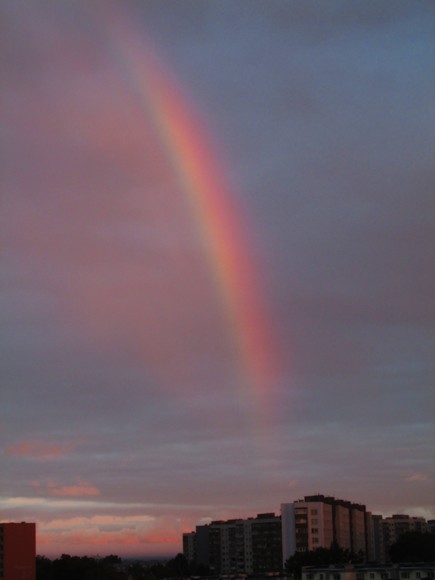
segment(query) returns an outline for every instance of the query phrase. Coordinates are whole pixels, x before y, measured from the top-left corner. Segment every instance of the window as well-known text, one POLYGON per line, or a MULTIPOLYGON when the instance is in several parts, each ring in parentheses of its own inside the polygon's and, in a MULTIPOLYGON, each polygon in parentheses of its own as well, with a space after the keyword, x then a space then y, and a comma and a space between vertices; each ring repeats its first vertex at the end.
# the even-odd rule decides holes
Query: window
POLYGON ((370 580, 374 580, 375 576, 375 574, 374 573, 370 573, 370 580))
POLYGON ((410 577, 409 572, 402 572, 401 574, 401 578, 404 579, 409 579, 410 577))
POLYGON ((416 578, 419 579, 421 578, 421 573, 420 572, 416 572, 416 578))
POLYGON ((312 514, 310 515, 316 515, 317 517, 318 513, 318 510, 316 509, 311 509, 310 513, 312 514))
POLYGON ((312 525, 318 525, 318 519, 316 518, 312 519, 311 520, 312 525))
POLYGON ((318 528, 311 528, 311 533, 316 534, 318 534, 319 531, 318 528))
POLYGON ((312 542, 314 544, 318 544, 319 542, 319 538, 315 537, 313 537, 312 542))
POLYGON ((336 574, 333 575, 333 579, 336 580, 340 580, 341 576, 341 575, 336 573, 336 574))
POLYGON ((356 580, 364 580, 364 573, 362 572, 358 572, 356 575, 356 580))

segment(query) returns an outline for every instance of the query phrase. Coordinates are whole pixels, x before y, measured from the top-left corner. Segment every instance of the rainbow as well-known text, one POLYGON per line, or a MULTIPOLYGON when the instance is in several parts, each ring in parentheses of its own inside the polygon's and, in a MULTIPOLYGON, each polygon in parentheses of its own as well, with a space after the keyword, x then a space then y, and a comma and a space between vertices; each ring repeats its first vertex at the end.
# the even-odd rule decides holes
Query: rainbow
POLYGON ((213 146, 179 85, 156 57, 154 50, 144 47, 132 30, 132 22, 125 23, 118 13, 110 22, 110 35, 115 34, 116 58, 124 74, 139 97, 163 147, 189 204, 204 247, 207 263, 221 302, 223 312, 239 365, 239 376, 241 381, 256 394, 260 406, 266 403, 270 387, 275 383, 278 374, 277 351, 266 313, 265 302, 260 292, 261 280, 258 267, 254 262, 247 236, 247 225, 242 217, 242 213, 236 206, 234 193, 227 184, 224 171, 219 167, 213 146))

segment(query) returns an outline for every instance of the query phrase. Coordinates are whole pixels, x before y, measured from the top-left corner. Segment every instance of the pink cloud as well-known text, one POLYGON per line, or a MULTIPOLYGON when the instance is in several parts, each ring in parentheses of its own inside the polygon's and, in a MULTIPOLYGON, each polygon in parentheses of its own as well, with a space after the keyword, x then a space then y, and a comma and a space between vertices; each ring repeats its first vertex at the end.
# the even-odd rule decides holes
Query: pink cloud
POLYGON ((76 444, 73 443, 59 444, 48 443, 43 441, 32 440, 30 441, 20 441, 13 444, 6 448, 5 453, 6 455, 46 461, 62 458, 72 451, 76 448, 76 444))
POLYGON ((61 497, 74 497, 93 496, 97 496, 101 495, 100 490, 91 484, 84 482, 77 485, 68 486, 53 488, 50 495, 61 497))
POLYGON ((42 490, 51 496, 60 497, 74 497, 97 496, 101 495, 101 491, 91 483, 79 480, 74 485, 62 485, 56 482, 51 481, 44 483, 33 481, 31 485, 42 490))
POLYGON ((405 478, 406 481, 427 481, 428 477, 423 474, 419 473, 408 476, 408 477, 405 478))
POLYGON ((153 544, 165 546, 172 545, 180 543, 180 537, 177 535, 161 533, 157 534, 152 533, 147 534, 124 531, 118 532, 100 532, 97 530, 92 529, 85 531, 74 531, 61 533, 55 532, 40 532, 38 536, 38 544, 43 545, 70 544, 68 545, 81 545, 85 547, 90 545, 107 546, 115 545, 120 546, 140 546, 144 544, 153 544))

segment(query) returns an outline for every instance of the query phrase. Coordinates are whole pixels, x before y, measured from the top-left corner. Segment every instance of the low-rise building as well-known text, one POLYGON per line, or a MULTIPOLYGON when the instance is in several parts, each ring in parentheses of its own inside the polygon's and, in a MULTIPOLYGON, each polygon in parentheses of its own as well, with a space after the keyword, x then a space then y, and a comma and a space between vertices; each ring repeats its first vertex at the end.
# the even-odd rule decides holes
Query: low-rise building
POLYGON ((347 565, 323 567, 313 567, 309 566, 302 569, 302 580, 433 580, 435 576, 435 563, 413 563, 411 564, 398 564, 389 566, 365 565, 347 565))

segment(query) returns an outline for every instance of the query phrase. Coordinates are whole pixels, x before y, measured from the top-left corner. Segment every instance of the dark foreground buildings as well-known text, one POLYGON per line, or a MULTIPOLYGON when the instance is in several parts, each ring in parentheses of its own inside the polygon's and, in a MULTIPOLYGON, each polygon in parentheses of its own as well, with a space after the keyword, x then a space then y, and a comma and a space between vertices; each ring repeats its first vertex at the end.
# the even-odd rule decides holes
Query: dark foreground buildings
POLYGON ((268 572, 279 572, 282 568, 281 518, 272 513, 258 514, 255 518, 214 521, 207 525, 197 526, 196 531, 189 534, 183 534, 183 552, 187 559, 210 569, 210 573, 214 575, 223 574, 260 574, 268 572))
POLYGON ((36 527, 34 523, 0 523, 0 580, 35 580, 36 542, 36 527))
POLYGON ((330 548, 332 543, 350 551, 362 554, 364 561, 369 562, 385 563, 389 561, 389 548, 406 531, 429 531, 429 525, 423 518, 411 517, 407 515, 395 515, 389 518, 370 514, 365 505, 318 494, 292 502, 281 504, 281 516, 276 516, 272 513, 260 514, 253 518, 211 522, 207 525, 197 526, 195 531, 183 535, 183 552, 187 560, 209 568, 211 574, 257 574, 278 572, 283 569, 286 561, 297 552, 313 551, 317 548, 330 548))

